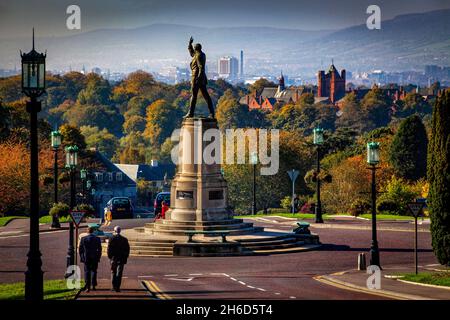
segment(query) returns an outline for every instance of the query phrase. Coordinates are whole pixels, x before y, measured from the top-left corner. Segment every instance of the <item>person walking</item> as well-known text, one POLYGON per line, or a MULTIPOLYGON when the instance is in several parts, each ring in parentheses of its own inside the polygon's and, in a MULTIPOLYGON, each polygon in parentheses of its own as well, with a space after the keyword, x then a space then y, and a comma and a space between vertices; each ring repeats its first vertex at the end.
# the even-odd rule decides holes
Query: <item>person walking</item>
POLYGON ((98 264, 101 258, 102 253, 102 249, 101 242, 100 238, 93 234, 94 230, 91 226, 87 229, 88 235, 82 238, 80 242, 79 248, 80 260, 84 264, 85 284, 84 290, 89 292, 91 288, 95 291, 97 284, 97 272, 98 264))
POLYGON ((112 220, 112 214, 111 210, 110 210, 106 208, 105 209, 105 215, 104 213, 105 220, 105 224, 103 225, 108 226, 111 224, 112 220))
POLYGON ((114 229, 114 233, 113 237, 109 240, 107 252, 111 263, 112 281, 112 291, 120 292, 121 283, 124 266, 127 262, 129 256, 130 248, 129 244, 128 239, 124 237, 120 234, 121 230, 120 226, 116 226, 114 229))
POLYGON ((164 219, 165 219, 165 215, 168 210, 169 210, 169 206, 167 205, 166 201, 162 201, 161 214, 161 218, 164 219))

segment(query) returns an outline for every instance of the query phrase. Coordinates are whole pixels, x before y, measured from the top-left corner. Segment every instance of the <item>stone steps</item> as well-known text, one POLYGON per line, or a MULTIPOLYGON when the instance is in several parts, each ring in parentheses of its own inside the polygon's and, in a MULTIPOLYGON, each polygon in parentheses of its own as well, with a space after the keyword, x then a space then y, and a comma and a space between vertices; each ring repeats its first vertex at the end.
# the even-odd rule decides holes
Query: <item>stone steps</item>
MULTIPOLYGON (((164 229, 146 229, 146 232, 150 234, 155 234, 164 235, 171 236, 169 235, 178 236, 186 236, 186 231, 191 231, 193 230, 182 229, 184 230, 164 229)), ((230 235, 235 235, 252 233, 264 231, 259 227, 245 227, 247 228, 242 228, 229 230, 215 229, 210 231, 227 231, 229 236, 230 235)))
POLYGON ((150 257, 155 256, 173 256, 173 250, 174 244, 177 240, 163 239, 148 239, 143 238, 141 239, 129 240, 130 246, 130 255, 135 256, 146 256, 150 257))
POLYGON ((183 221, 171 220, 163 219, 159 219, 154 222, 157 224, 161 224, 176 225, 178 224, 185 225, 200 226, 217 225, 238 224, 243 223, 243 219, 233 219, 225 220, 205 221, 183 221))
POLYGON ((165 256, 169 257, 173 256, 173 251, 152 250, 136 250, 132 249, 134 250, 130 250, 130 256, 150 256, 148 257, 155 256, 165 256))
POLYGON ((201 226, 189 225, 184 225, 180 224, 175 225, 167 224, 168 225, 162 224, 154 224, 152 228, 154 230, 184 230, 182 231, 191 230, 207 231, 224 230, 235 230, 249 228, 253 226, 253 224, 251 223, 242 223, 238 224, 215 225, 205 225, 201 226))

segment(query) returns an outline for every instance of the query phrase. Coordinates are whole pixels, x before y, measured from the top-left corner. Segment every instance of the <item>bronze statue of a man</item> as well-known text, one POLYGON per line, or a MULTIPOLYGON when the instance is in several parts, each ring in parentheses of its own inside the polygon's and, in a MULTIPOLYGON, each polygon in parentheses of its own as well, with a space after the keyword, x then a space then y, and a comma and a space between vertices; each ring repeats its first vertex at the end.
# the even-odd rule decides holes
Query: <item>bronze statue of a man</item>
POLYGON ((190 102, 190 107, 188 112, 184 118, 193 117, 194 115, 197 99, 199 89, 207 103, 210 114, 209 117, 214 119, 214 110, 212 101, 210 96, 207 90, 207 79, 205 69, 206 61, 206 57, 205 53, 201 51, 202 47, 198 42, 194 47, 192 46, 193 38, 191 37, 189 41, 188 49, 191 56, 192 60, 190 64, 191 72, 191 88, 192 94, 190 102))

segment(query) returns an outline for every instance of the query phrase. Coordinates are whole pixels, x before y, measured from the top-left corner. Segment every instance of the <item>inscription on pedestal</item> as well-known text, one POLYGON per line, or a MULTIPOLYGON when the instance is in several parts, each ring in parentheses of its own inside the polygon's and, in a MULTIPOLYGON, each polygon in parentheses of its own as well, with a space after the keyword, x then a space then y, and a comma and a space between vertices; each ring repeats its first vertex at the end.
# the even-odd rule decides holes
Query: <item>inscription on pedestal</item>
POLYGON ((176 195, 177 199, 182 199, 180 200, 189 199, 193 199, 193 191, 177 191, 176 195))

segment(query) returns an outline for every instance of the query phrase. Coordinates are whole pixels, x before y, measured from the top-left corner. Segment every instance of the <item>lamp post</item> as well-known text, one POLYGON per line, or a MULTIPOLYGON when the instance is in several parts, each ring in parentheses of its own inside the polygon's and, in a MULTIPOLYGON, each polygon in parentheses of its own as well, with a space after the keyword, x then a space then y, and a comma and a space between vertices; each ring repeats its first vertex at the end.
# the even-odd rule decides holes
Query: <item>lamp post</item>
POLYGON ((316 195, 317 201, 315 208, 315 222, 318 223, 323 223, 322 212, 321 200, 320 191, 320 184, 321 186, 320 179, 320 147, 323 143, 324 141, 323 133, 323 129, 319 127, 316 127, 313 131, 313 143, 316 147, 317 152, 316 167, 316 195))
MULTIPOLYGON (((78 160, 78 148, 75 144, 75 146, 66 146, 66 167, 69 171, 70 175, 70 209, 73 210, 76 205, 76 178, 75 173, 78 160)), ((74 265, 75 260, 74 251, 75 253, 74 244, 74 226, 73 221, 70 221, 69 226, 69 241, 67 257, 67 267, 74 265)))
MULTIPOLYGON (((60 147, 61 143, 61 133, 57 130, 51 132, 51 145, 54 152, 54 204, 58 203, 58 148, 60 147)), ((59 217, 53 214, 52 219, 52 223, 51 227, 54 228, 60 228, 61 226, 60 227, 59 217)))
POLYGON ((38 139, 37 115, 41 108, 41 102, 37 100, 45 91, 45 62, 46 54, 38 53, 34 48, 34 28, 33 30, 32 50, 28 53, 21 53, 22 75, 22 92, 31 99, 26 104, 26 109, 30 116, 30 226, 29 249, 27 263, 27 269, 25 273, 25 299, 31 301, 39 301, 43 299, 43 278, 41 254, 39 246, 39 204, 38 139))
POLYGON ((252 203, 252 214, 255 215, 257 214, 256 199, 256 168, 258 161, 258 157, 257 152, 252 152, 250 161, 253 167, 253 184, 252 203))
POLYGON ((371 166, 367 169, 371 170, 372 176, 371 194, 372 200, 372 240, 370 252, 371 255, 370 260, 370 265, 376 265, 381 268, 380 261, 378 243, 377 239, 376 220, 376 175, 377 165, 380 161, 379 148, 379 143, 375 142, 369 142, 367 145, 367 163, 371 166))
POLYGON ((80 172, 80 177, 82 181, 82 193, 83 201, 85 201, 86 193, 86 188, 87 170, 85 169, 81 169, 80 172))

